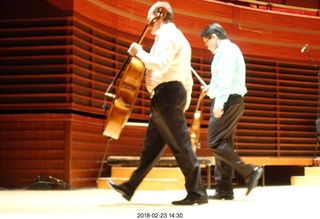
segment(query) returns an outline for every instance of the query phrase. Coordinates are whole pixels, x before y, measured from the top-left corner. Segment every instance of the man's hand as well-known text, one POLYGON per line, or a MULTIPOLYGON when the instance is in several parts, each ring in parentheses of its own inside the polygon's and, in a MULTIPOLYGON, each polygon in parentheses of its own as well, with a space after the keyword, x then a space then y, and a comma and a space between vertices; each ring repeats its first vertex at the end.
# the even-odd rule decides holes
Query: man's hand
POLYGON ((204 95, 208 95, 207 94, 209 90, 209 86, 201 86, 202 92, 204 95))
POLYGON ((219 108, 214 108, 213 110, 213 114, 215 118, 219 118, 223 115, 224 111, 223 109, 219 108))
POLYGON ((136 56, 137 53, 141 50, 142 50, 142 46, 134 42, 134 44, 133 42, 128 50, 128 53, 132 56, 136 56))

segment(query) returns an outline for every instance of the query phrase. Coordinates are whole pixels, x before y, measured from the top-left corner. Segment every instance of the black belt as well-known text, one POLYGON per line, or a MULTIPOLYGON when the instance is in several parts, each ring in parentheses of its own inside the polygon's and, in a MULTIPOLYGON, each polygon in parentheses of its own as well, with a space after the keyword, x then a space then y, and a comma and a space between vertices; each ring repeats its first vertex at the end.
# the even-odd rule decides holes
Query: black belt
MULTIPOLYGON (((243 97, 241 95, 237 94, 230 94, 227 101, 226 102, 226 103, 231 104, 242 102, 243 97)), ((215 98, 211 100, 213 101, 214 102, 215 102, 215 98)))
POLYGON ((243 97, 241 95, 237 94, 230 94, 229 97, 229 98, 233 99, 231 98, 243 97))
POLYGON ((228 99, 227 102, 229 104, 234 104, 242 102, 242 98, 243 99, 241 95, 237 94, 230 94, 228 99))
POLYGON ((169 86, 175 85, 182 84, 181 82, 177 81, 168 81, 170 82, 165 82, 160 84, 155 88, 154 89, 151 93, 151 98, 163 88, 169 86))

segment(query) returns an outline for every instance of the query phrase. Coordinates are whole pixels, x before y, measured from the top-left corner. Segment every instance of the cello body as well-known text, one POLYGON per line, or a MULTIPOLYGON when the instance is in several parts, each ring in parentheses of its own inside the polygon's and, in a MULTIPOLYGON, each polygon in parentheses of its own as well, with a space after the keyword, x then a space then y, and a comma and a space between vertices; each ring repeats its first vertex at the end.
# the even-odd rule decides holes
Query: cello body
MULTIPOLYGON (((200 94, 196 107, 194 114, 193 120, 192 120, 189 131, 190 133, 191 144, 194 151, 194 152, 201 147, 201 145, 199 141, 200 137, 201 124, 202 118, 203 117, 201 111, 199 110, 201 101, 205 96, 206 94, 203 90, 200 94)), ((207 85, 206 84, 194 69, 191 66, 191 70, 192 72, 197 78, 200 82, 203 87, 203 89, 207 89, 207 85)))
POLYGON ((201 111, 197 110, 194 114, 194 116, 190 129, 190 135, 192 147, 194 151, 195 151, 201 147, 201 145, 199 141, 200 136, 200 132, 202 117, 201 111))
POLYGON ((103 135, 104 135, 113 139, 118 139, 123 128, 130 116, 133 106, 138 94, 141 84, 142 79, 144 74, 144 65, 137 57, 132 57, 130 64, 127 68, 119 85, 119 88, 116 95, 117 98, 114 101, 109 110, 109 113, 106 122, 106 126, 104 130, 103 135))
POLYGON ((201 93, 195 110, 193 119, 190 126, 190 132, 191 144, 194 151, 195 151, 201 147, 201 145, 199 141, 200 137, 201 123, 203 116, 200 110, 199 109, 201 100, 203 99, 204 95, 204 93, 201 93))

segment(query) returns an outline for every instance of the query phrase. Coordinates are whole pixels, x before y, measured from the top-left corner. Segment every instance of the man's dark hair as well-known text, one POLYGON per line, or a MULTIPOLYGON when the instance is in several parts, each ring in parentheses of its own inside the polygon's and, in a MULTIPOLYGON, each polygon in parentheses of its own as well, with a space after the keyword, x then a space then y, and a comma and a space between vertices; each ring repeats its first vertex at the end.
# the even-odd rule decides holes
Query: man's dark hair
POLYGON ((227 35, 225 31, 221 25, 217 23, 214 23, 209 25, 202 30, 200 34, 200 37, 210 38, 212 34, 214 34, 220 39, 227 39, 227 35))

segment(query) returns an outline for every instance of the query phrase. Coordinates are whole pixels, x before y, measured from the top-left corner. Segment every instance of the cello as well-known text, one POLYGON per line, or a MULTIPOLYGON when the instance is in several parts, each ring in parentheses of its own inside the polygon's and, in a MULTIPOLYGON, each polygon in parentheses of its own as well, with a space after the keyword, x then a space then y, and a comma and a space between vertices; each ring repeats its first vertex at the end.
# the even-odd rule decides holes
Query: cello
MULTIPOLYGON (((200 136, 200 132, 202 117, 203 117, 201 111, 199 110, 200 106, 201 100, 205 97, 206 93, 202 91, 197 102, 196 108, 194 114, 190 127, 190 135, 192 147, 194 151, 194 152, 201 147, 201 145, 199 141, 200 136)), ((204 87, 203 90, 207 88, 207 86, 205 82, 202 79, 191 66, 191 70, 192 72, 197 78, 200 82, 203 87, 204 87)))
MULTIPOLYGON (((113 99, 105 124, 105 128, 102 134, 112 139, 118 139, 121 133, 123 128, 128 120, 138 94, 141 84, 145 69, 144 64, 136 57, 132 57, 129 55, 120 70, 116 76, 110 84, 105 94, 105 102, 107 96, 113 99), (118 91, 114 94, 109 92, 111 88, 119 77, 126 65, 127 67, 119 84, 118 91)), ((141 43, 146 34, 148 29, 153 27, 153 26, 158 20, 162 19, 166 16, 167 12, 163 7, 158 7, 158 16, 154 17, 145 27, 142 33, 137 42, 139 44, 141 43)), ((106 108, 106 104, 104 104, 103 108, 106 108)))

